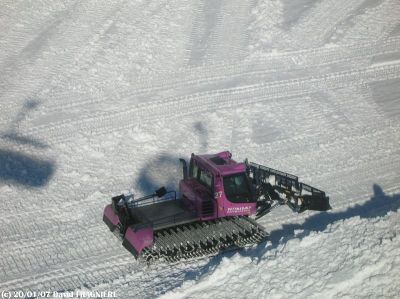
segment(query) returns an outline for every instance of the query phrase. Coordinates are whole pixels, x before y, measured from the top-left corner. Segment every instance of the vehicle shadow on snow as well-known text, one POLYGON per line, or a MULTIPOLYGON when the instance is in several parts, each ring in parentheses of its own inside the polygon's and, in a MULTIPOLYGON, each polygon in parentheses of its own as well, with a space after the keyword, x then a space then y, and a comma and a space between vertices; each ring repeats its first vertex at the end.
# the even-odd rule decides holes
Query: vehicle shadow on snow
POLYGON ((20 110, 10 123, 7 130, 4 132, 0 133, 0 138, 6 140, 22 145, 29 145, 38 148, 44 149, 49 147, 47 144, 37 139, 30 137, 24 136, 18 133, 18 128, 21 122, 25 120, 28 114, 39 106, 40 102, 36 100, 26 100, 24 104, 20 110))
POLYGON ((369 200, 362 204, 358 204, 344 211, 331 213, 329 212, 323 212, 315 214, 307 219, 303 224, 284 224, 282 229, 273 231, 270 234, 270 240, 273 244, 277 244, 282 237, 293 236, 295 230, 304 230, 304 232, 300 234, 296 234, 296 237, 302 238, 308 235, 312 231, 322 231, 326 229, 328 225, 338 221, 347 219, 358 216, 361 218, 374 218, 384 216, 390 211, 397 211, 400 207, 400 194, 395 194, 392 196, 386 195, 380 186, 374 183, 373 188, 373 195, 369 200))
MULTIPOLYGON (((158 155, 157 155, 144 165, 141 170, 137 179, 133 182, 132 187, 137 190, 143 195, 151 194, 152 193, 159 188, 163 186, 169 191, 179 189, 179 180, 181 180, 183 175, 182 168, 178 158, 184 158, 167 153, 163 153, 158 155)), ((204 122, 198 121, 193 124, 193 128, 199 138, 200 146, 199 151, 206 152, 208 148, 208 136, 209 134, 207 126, 204 122)), ((186 161, 187 164, 190 161, 186 161)))
POLYGON ((143 195, 153 194, 157 189, 163 186, 169 191, 174 190, 178 190, 178 183, 182 176, 182 172, 179 161, 179 158, 173 155, 164 153, 153 158, 148 162, 144 165, 133 185, 137 187, 137 191, 143 195))
POLYGON ((400 207, 400 194, 395 194, 392 196, 386 195, 379 185, 373 184, 373 195, 369 200, 362 204, 358 204, 341 212, 321 212, 313 215, 305 220, 304 224, 284 224, 281 229, 271 231, 269 241, 271 242, 269 246, 260 246, 244 250, 226 252, 211 258, 208 263, 194 270, 188 271, 185 275, 185 280, 197 280, 204 275, 211 271, 221 263, 223 258, 229 258, 238 253, 242 256, 247 257, 260 259, 266 252, 277 247, 293 238, 303 238, 307 236, 312 232, 319 232, 325 230, 329 225, 341 220, 359 216, 361 218, 373 218, 385 216, 389 211, 397 211, 400 207), (302 230, 302 232, 295 235, 295 230, 302 230))
POLYGON ((8 150, 4 150, 0 149, 0 182, 3 181, 7 183, 22 185, 30 187, 41 187, 47 184, 54 173, 55 169, 54 163, 49 161, 34 158, 25 154, 8 150))
MULTIPOLYGON (((179 187, 179 180, 181 180, 183 176, 182 167, 178 159, 185 157, 180 157, 167 153, 161 153, 150 159, 142 168, 137 178, 132 185, 138 192, 144 195, 152 194, 154 191, 163 186, 169 191, 174 190, 178 191, 179 187)), ((208 141, 209 132, 206 123, 198 121, 193 124, 193 128, 197 134, 199 139, 200 145, 199 151, 206 152, 209 146, 208 141)), ((187 163, 190 162, 186 160, 187 163)))
POLYGON ((207 152, 208 147, 209 145, 208 140, 209 138, 209 134, 207 126, 204 122, 199 121, 195 123, 194 123, 193 127, 197 134, 198 134, 201 147, 200 147, 199 151, 203 152, 207 152))
POLYGON ((373 218, 385 216, 389 211, 397 211, 400 207, 400 194, 395 194, 392 196, 385 194, 381 187, 375 183, 372 188, 373 190, 373 195, 369 200, 362 204, 357 204, 344 211, 338 212, 321 212, 313 215, 305 220, 304 224, 284 224, 281 229, 275 230, 270 232, 269 240, 272 246, 269 246, 261 248, 259 247, 241 251, 242 256, 258 257, 259 258, 263 256, 267 251, 275 248, 279 245, 288 241, 293 238, 297 238, 301 239, 307 236, 312 232, 320 232, 326 229, 329 225, 339 221, 348 219, 353 217, 368 218, 373 218), (295 230, 303 231, 295 234, 295 230))
MULTIPOLYGON (((10 184, 22 185, 26 187, 41 187, 47 184, 55 172, 55 163, 50 160, 38 158, 26 153, 8 149, 0 149, 0 182, 4 182, 10 184)), ((11 122, 8 129, 4 132, 0 132, 0 138, 19 145, 28 146, 38 149, 41 151, 49 147, 47 144, 41 141, 31 137, 24 136, 18 133, 19 124, 26 118, 27 114, 38 106, 39 102, 35 100, 27 100, 24 104, 22 108, 11 122)))

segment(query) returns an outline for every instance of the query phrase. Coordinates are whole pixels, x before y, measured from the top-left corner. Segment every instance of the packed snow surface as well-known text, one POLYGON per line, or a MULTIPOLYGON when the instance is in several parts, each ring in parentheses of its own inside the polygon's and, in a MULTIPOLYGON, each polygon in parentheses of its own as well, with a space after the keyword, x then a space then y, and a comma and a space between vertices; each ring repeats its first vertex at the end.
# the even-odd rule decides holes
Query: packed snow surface
POLYGON ((118 298, 354 298, 399 298, 400 292, 400 0, 251 0, 230 0, 168 1, 135 0, 79 1, 73 0, 5 1, 0 3, 0 292, 3 297, 11 291, 28 292, 113 291, 118 298), (307 212, 298 215, 283 206, 259 220, 270 233, 270 240, 257 247, 198 260, 149 266, 138 264, 102 222, 102 211, 112 196, 125 192, 145 194, 162 185, 176 189, 181 174, 178 158, 188 158, 191 153, 214 153, 229 149, 236 160, 249 160, 298 175, 301 180, 327 192, 333 209, 325 213, 307 212))

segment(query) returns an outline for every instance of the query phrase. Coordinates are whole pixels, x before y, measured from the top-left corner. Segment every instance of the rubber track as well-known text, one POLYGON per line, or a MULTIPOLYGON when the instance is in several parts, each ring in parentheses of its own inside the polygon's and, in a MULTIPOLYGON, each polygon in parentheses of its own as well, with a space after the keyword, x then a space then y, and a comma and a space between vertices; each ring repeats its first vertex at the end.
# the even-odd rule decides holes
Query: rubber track
POLYGON ((233 248, 241 248, 254 245, 266 240, 267 234, 263 228, 255 222, 245 217, 237 217, 233 218, 225 218, 209 221, 189 224, 163 230, 155 233, 155 243, 152 248, 143 251, 140 259, 149 262, 154 262, 158 260, 164 260, 168 262, 175 262, 184 259, 189 259, 218 254, 219 252, 233 248))

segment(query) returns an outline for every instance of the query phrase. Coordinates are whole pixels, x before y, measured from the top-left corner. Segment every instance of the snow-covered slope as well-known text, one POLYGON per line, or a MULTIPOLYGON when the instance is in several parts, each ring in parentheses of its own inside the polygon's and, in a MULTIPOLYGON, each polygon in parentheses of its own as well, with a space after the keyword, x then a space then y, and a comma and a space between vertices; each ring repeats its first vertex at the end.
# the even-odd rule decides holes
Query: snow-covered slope
POLYGON ((400 292, 399 248, 400 164, 400 2, 396 0, 303 0, 299 1, 281 0, 119 1, 2 1, 0 8, 0 291, 38 291, 92 290, 115 291, 118 298, 190 297, 197 298, 216 296, 237 298, 288 297, 396 297, 400 292), (271 234, 271 241, 256 248, 191 262, 145 267, 136 263, 102 222, 102 209, 112 195, 129 190, 142 195, 161 185, 176 188, 181 173, 177 159, 195 153, 215 152, 229 149, 238 161, 244 158, 298 175, 302 180, 326 191, 330 197, 333 210, 327 213, 304 213, 297 216, 283 207, 260 220, 271 234))
POLYGON ((225 255, 219 259, 217 265, 212 264, 202 276, 187 280, 179 287, 160 297, 164 298, 276 298, 297 298, 346 297, 353 298, 358 297, 367 298, 398 297, 400 279, 398 275, 398 267, 400 266, 399 239, 397 235, 400 229, 399 212, 391 213, 385 216, 372 219, 361 219, 357 217, 331 223, 323 232, 303 230, 296 230, 294 238, 283 237, 278 244, 269 244, 265 246, 231 255, 225 255), (388 226, 393 229, 388 231, 388 226))

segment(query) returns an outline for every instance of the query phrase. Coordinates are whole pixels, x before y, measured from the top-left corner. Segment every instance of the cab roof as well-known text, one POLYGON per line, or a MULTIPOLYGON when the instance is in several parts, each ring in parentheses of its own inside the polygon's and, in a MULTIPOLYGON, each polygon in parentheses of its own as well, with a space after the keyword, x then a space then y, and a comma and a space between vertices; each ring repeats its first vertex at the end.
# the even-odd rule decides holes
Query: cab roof
POLYGON ((196 155, 192 154, 192 155, 197 162, 199 164, 209 171, 216 175, 218 174, 222 176, 227 176, 239 173, 243 173, 246 171, 246 167, 245 163, 241 162, 237 162, 231 158, 232 154, 228 151, 226 151, 215 154, 196 155))

